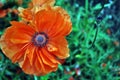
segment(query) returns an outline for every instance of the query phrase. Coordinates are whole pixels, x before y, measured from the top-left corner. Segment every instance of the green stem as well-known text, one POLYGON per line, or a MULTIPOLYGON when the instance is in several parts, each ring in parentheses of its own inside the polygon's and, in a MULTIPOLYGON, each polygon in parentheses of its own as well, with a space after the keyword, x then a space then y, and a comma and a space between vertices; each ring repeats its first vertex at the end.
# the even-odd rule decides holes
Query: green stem
POLYGON ((85 1, 85 10, 88 15, 88 6, 89 8, 88 2, 90 1, 86 0, 85 1))

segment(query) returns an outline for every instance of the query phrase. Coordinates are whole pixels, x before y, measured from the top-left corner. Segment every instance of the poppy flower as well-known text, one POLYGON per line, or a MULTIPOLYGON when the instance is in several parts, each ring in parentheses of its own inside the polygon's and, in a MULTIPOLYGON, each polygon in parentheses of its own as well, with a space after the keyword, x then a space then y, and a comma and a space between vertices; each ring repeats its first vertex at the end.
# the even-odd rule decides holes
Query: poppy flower
POLYGON ((14 21, 11 22, 11 26, 6 29, 0 40, 0 45, 3 52, 8 58, 12 60, 13 64, 14 63, 18 62, 23 71, 28 74, 35 75, 44 75, 57 70, 58 66, 59 63, 60 65, 60 60, 63 59, 67 59, 65 58, 69 57, 69 51, 68 44, 65 38, 71 31, 71 28, 72 24, 70 20, 70 18, 66 11, 59 7, 46 7, 46 9, 41 9, 43 10, 37 11, 33 16, 32 14, 31 22, 27 23, 14 21))
POLYGON ((18 9, 20 13, 19 15, 21 16, 24 21, 29 22, 32 20, 34 14, 35 14, 39 11, 43 9, 46 9, 46 7, 52 7, 56 8, 56 5, 55 7, 53 6, 55 2, 55 0, 31 0, 33 1, 29 3, 29 7, 25 9, 21 7, 18 8, 20 9, 18 9))

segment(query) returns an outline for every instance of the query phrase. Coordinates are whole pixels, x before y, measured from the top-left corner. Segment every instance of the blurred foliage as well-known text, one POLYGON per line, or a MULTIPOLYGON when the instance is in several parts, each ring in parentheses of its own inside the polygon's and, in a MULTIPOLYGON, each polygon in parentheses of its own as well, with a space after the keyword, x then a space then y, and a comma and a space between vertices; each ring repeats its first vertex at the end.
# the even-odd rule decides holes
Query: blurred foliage
MULTIPOLYGON (((4 56, 4 55, 1 50, 0 53, 0 80, 120 80, 120 4, 120 0, 92 0, 57 0, 55 5, 63 7, 70 14, 73 25, 72 31, 70 35, 66 37, 69 43, 70 53, 70 57, 64 61, 63 65, 59 65, 59 67, 57 71, 44 76, 40 76, 38 77, 24 74, 20 68, 19 69, 18 64, 12 64, 10 60, 4 56)), ((19 20, 18 15, 13 12, 6 11, 8 12, 5 17, 1 18, 0 19, 0 36, 4 31, 4 29, 10 25, 8 21, 15 20, 19 20)), ((19 6, 26 7, 29 0, 24 0, 20 5, 17 1, 19 0, 8 0, 10 2, 7 2, 7 0, 0 0, 4 4, 0 9, 5 10, 9 8, 13 9, 17 9, 19 6)))

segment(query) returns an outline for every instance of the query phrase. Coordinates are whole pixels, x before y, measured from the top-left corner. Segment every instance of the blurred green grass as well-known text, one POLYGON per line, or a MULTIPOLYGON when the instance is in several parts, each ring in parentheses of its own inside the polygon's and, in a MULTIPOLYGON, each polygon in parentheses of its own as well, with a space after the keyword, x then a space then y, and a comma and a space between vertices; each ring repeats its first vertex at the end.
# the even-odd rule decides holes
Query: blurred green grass
MULTIPOLYGON (((111 19, 109 19, 110 15, 108 14, 110 12, 112 16, 118 16, 113 13, 112 14, 110 9, 107 13, 103 13, 102 19, 97 19, 100 14, 101 11, 104 10, 104 7, 106 4, 109 8, 111 5, 109 4, 111 4, 108 0, 102 1, 98 0, 98 3, 94 0, 79 0, 81 1, 75 0, 57 0, 55 5, 63 7, 70 14, 73 25, 71 34, 70 35, 66 37, 69 43, 70 53, 70 57, 66 59, 65 63, 63 65, 59 65, 59 67, 57 71, 44 76, 40 76, 38 77, 24 74, 20 68, 19 69, 18 64, 12 64, 10 60, 0 51, 0 80, 120 80, 120 46, 119 41, 120 43, 120 38, 117 36, 120 36, 119 27, 117 27, 117 31, 114 30, 116 23, 111 19), (94 40, 96 34, 97 36, 93 46, 92 43, 94 40), (95 24, 97 25, 95 28, 95 24), (97 34, 96 33, 97 30, 97 34)), ((9 12, 4 18, 0 18, 0 35, 4 33, 4 29, 9 26, 9 21, 14 20, 19 20, 18 16, 9 12), (5 22, 4 23, 4 24, 1 23, 5 22)), ((17 3, 11 6, 11 9, 16 9, 20 6, 26 7, 26 4, 30 1, 28 0, 24 1, 22 5, 17 5, 17 3)), ((2 0, 5 4, 9 4, 6 2, 4 2, 6 0, 2 0)), ((114 3, 119 0, 115 0, 111 2, 114 3)), ((10 2, 14 1, 16 0, 12 0, 10 2)), ((108 10, 106 9, 105 9, 106 12, 108 10)), ((120 13, 120 11, 117 12, 120 13)))

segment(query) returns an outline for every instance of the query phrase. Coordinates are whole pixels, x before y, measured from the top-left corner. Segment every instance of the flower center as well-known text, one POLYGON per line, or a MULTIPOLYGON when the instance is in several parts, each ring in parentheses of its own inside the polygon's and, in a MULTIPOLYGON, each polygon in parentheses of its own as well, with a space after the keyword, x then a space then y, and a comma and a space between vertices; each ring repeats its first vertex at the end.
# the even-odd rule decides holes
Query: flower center
POLYGON ((33 44, 36 46, 41 47, 45 46, 48 41, 48 36, 43 32, 39 32, 41 33, 35 33, 32 39, 33 44))
POLYGON ((35 39, 38 44, 43 42, 44 40, 45 42, 44 37, 44 36, 40 34, 38 35, 37 35, 35 39))

